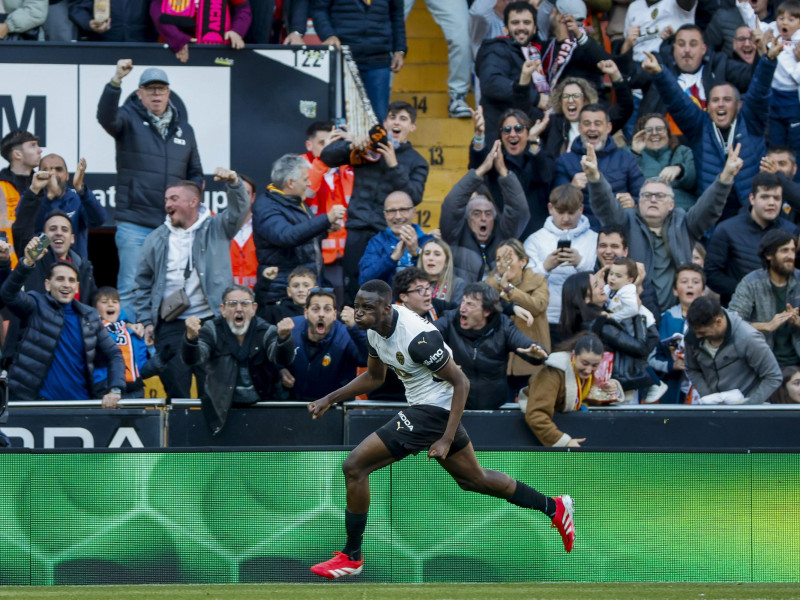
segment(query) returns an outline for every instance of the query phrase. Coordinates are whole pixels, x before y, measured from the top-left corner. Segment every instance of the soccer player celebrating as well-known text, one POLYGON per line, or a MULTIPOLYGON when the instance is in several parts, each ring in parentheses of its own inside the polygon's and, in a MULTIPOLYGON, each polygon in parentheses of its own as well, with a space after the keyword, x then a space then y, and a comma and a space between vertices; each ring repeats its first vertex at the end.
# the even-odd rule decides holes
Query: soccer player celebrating
MULTIPOLYGON (((359 289, 354 304, 356 326, 367 331, 369 350, 367 371, 343 387, 307 405, 314 419, 321 417, 332 404, 373 391, 383 383, 388 365, 404 384, 409 406, 364 440, 348 455, 343 464, 347 493, 345 520, 347 542, 342 552, 334 552, 334 559, 310 567, 313 573, 330 579, 361 573, 363 566, 361 544, 370 501, 369 474, 427 448, 429 458, 435 458, 463 489, 502 498, 520 507, 539 510, 552 519, 552 526, 558 529, 567 552, 571 551, 574 541, 573 502, 570 496, 548 497, 503 473, 481 468, 466 430, 460 422, 469 390, 469 381, 452 359, 451 351, 436 328, 405 307, 393 304, 391 287, 381 280, 370 280, 359 289)), ((519 348, 516 352, 536 358, 546 358, 546 352, 535 343, 528 348, 519 348)))

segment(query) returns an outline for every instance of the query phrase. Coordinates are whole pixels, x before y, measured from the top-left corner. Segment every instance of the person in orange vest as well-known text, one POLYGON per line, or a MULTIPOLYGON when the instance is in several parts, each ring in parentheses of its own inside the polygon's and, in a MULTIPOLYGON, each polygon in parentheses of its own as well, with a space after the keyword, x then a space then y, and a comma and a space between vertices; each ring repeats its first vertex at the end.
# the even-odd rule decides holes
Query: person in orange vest
MULTIPOLYGON (((0 143, 0 155, 10 164, 0 171, 0 232, 5 233, 6 240, 13 245, 13 239, 11 225, 15 220, 16 208, 23 193, 30 187, 33 177, 33 169, 38 166, 41 158, 42 150, 39 145, 39 137, 23 130, 14 130, 5 135, 0 143)), ((12 269, 16 264, 16 255, 12 253, 12 269)))
MULTIPOLYGON (((232 271, 235 284, 244 285, 252 289, 257 281, 257 269, 258 265, 252 227, 252 211, 249 209, 246 222, 231 241, 230 252, 232 271)), ((245 190, 250 200, 251 207, 256 198, 256 183, 251 177, 240 173, 239 175, 244 184, 245 190)))
MULTIPOLYGON (((313 214, 326 214, 335 204, 347 208, 352 193, 354 177, 353 168, 349 165, 330 168, 320 159, 321 152, 329 144, 344 137, 344 132, 335 128, 331 121, 319 121, 311 124, 306 131, 306 158, 309 162, 309 187, 307 191, 306 203, 313 214)), ((343 296, 343 277, 342 262, 347 234, 345 217, 345 225, 338 231, 330 232, 321 243, 324 277, 334 288, 338 306, 342 306, 343 296)))

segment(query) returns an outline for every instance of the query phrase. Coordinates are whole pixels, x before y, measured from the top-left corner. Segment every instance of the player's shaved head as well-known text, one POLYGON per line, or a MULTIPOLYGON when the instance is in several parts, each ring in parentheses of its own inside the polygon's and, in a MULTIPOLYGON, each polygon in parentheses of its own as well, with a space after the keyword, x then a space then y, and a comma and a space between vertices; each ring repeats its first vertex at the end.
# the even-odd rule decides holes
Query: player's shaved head
POLYGON ((388 305, 392 303, 392 289, 385 281, 374 279, 366 282, 360 287, 359 291, 362 292, 374 293, 378 295, 383 303, 388 305))

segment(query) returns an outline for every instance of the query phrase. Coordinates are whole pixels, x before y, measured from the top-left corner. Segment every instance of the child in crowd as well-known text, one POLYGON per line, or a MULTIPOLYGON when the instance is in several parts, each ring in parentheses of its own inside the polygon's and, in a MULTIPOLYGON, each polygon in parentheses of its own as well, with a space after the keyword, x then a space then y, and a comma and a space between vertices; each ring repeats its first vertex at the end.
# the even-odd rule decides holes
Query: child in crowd
POLYGON ((273 304, 262 303, 262 299, 266 293, 271 280, 262 276, 254 289, 258 306, 257 315, 271 324, 276 324, 286 317, 303 316, 309 291, 317 285, 317 279, 315 273, 310 269, 304 266, 298 266, 290 272, 286 289, 286 297, 273 304))
POLYGON ((798 102, 798 93, 800 78, 800 0, 785 0, 778 5, 776 22, 768 23, 759 21, 749 0, 739 0, 737 6, 746 25, 755 30, 757 26, 764 32, 770 31, 774 36, 773 43, 782 44, 784 49, 778 56, 778 63, 772 82, 772 94, 770 102, 768 138, 770 146, 790 146, 796 152, 800 152, 800 102, 798 102))
MULTIPOLYGON (((608 269, 607 280, 604 290, 608 297, 605 307, 610 317, 624 326, 628 333, 633 334, 633 318, 640 315, 644 317, 646 328, 655 325, 655 318, 649 310, 641 304, 636 282, 638 275, 638 267, 633 259, 625 257, 617 257, 608 269)), ((668 390, 668 386, 659 380, 653 372, 653 377, 658 383, 648 387, 644 401, 646 403, 656 403, 668 390)))
MULTIPOLYGON (((172 358, 176 351, 167 346, 160 354, 155 354, 155 348, 151 347, 154 355, 150 358, 150 352, 144 341, 144 327, 140 324, 128 324, 127 317, 121 309, 119 293, 114 287, 105 286, 98 289, 94 297, 94 306, 99 313, 104 326, 121 351, 125 365, 125 373, 126 387, 122 394, 122 398, 144 398, 144 379, 158 375, 166 362, 172 358)), ((94 370, 94 382, 103 382, 107 377, 107 366, 99 365, 94 370)))
POLYGON ((661 341, 649 358, 649 363, 667 384, 669 389, 662 399, 660 403, 683 403, 690 391, 691 385, 686 375, 684 360, 685 350, 683 340, 686 329, 685 318, 689 307, 694 300, 706 294, 705 277, 702 267, 695 264, 684 264, 678 267, 673 284, 673 293, 678 299, 678 304, 673 306, 662 314, 659 331, 661 341))

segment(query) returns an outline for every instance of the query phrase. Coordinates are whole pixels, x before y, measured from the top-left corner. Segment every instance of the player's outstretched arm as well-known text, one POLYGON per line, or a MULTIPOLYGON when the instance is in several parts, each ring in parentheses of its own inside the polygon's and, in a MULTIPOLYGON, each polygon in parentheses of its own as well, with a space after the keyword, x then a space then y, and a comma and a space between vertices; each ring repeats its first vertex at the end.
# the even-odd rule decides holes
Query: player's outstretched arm
POLYGON ((375 390, 385 381, 386 367, 378 358, 368 356, 367 371, 354 379, 349 383, 320 399, 308 404, 308 410, 314 419, 321 417, 331 405, 375 390))
POLYGON ((451 358, 444 367, 436 372, 437 377, 450 383, 454 389, 450 413, 445 431, 442 437, 429 447, 428 458, 434 458, 445 459, 447 456, 463 413, 470 387, 469 380, 451 358))

